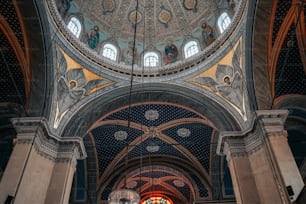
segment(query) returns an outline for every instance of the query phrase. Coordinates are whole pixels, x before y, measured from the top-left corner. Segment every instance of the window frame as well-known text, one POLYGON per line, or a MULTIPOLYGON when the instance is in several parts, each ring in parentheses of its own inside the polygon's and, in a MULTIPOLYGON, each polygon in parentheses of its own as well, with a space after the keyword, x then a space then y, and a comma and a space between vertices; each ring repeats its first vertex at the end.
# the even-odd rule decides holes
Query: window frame
POLYGON ((221 33, 222 33, 228 28, 231 23, 231 19, 228 14, 227 12, 224 12, 219 16, 218 21, 218 25, 220 32, 221 33))
POLYGON ((75 37, 80 38, 81 34, 83 27, 82 29, 82 24, 80 20, 75 16, 72 16, 69 20, 67 26, 68 29, 75 37))
POLYGON ((149 51, 151 52, 147 52, 144 54, 143 61, 144 67, 158 67, 160 64, 159 55, 155 52, 149 51), (156 59, 155 61, 155 65, 152 66, 151 64, 152 62, 150 59, 154 59, 152 58, 156 59), (149 64, 147 64, 147 60, 148 62, 147 58, 149 58, 149 64))
POLYGON ((185 59, 189 58, 199 53, 200 51, 199 43, 195 40, 191 40, 189 41, 185 44, 183 49, 184 53, 184 55, 185 59), (196 49, 193 48, 197 47, 196 48, 196 49))
POLYGON ((110 43, 105 43, 102 48, 102 50, 101 55, 106 58, 113 61, 117 61, 118 52, 118 48, 114 45, 110 43))

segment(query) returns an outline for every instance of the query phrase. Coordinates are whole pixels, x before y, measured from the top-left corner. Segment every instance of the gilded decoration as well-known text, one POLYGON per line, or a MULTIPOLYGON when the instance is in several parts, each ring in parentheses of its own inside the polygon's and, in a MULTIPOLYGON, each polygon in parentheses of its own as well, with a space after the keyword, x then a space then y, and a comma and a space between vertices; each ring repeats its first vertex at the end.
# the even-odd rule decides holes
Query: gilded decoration
POLYGON ((165 28, 168 28, 168 25, 171 20, 172 16, 171 12, 168 9, 167 10, 163 4, 160 6, 160 10, 161 9, 158 15, 158 20, 163 24, 165 28))
POLYGON ((195 13, 197 10, 196 6, 197 8, 197 2, 198 4, 197 0, 184 0, 183 6, 184 4, 185 9, 189 10, 193 10, 195 13))
POLYGON ((112 13, 115 10, 116 6, 115 0, 102 0, 101 4, 102 8, 102 14, 105 15, 108 13, 112 13))
POLYGON ((245 109, 245 104, 243 83, 242 66, 242 38, 236 43, 236 44, 224 57, 219 63, 214 65, 202 73, 191 79, 188 82, 207 90, 214 93, 225 100, 227 102, 235 109, 240 113, 244 120, 246 120, 245 109))
POLYGON ((142 20, 142 14, 138 11, 134 10, 130 12, 129 15, 129 21, 134 25, 135 25, 141 22, 142 20))
POLYGON ((89 95, 99 90, 114 84, 114 82, 102 77, 97 75, 83 67, 78 63, 72 59, 69 55, 59 48, 57 48, 57 58, 56 62, 57 70, 57 94, 56 113, 54 125, 54 128, 57 128, 60 122, 63 117, 72 106, 79 101, 89 95))

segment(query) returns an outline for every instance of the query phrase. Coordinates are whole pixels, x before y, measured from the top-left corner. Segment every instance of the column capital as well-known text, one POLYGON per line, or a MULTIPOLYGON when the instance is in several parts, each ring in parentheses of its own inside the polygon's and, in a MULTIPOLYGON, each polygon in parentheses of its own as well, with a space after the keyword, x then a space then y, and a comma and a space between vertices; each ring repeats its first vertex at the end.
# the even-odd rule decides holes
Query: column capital
MULTIPOLYGON (((257 120, 260 121, 260 122, 266 133, 268 133, 268 136, 273 135, 274 135, 277 133, 283 133, 284 131, 284 125, 288 115, 288 110, 258 110, 260 111, 256 111, 257 120)), ((278 134, 281 135, 283 134, 278 134)))
POLYGON ((219 133, 217 152, 220 155, 227 155, 228 160, 233 156, 246 156, 255 152, 259 150, 263 145, 263 138, 273 136, 287 136, 286 132, 284 129, 284 124, 286 120, 288 114, 288 110, 261 110, 256 112, 256 114, 253 118, 250 127, 242 131, 226 131, 219 133))
POLYGON ((21 144, 24 143, 33 143, 35 150, 41 155, 49 159, 58 162, 63 161, 68 161, 71 159, 85 159, 87 155, 83 141, 83 139, 79 137, 61 137, 51 132, 48 124, 46 118, 32 117, 25 118, 15 118, 11 120, 14 127, 17 133, 17 143, 21 144))

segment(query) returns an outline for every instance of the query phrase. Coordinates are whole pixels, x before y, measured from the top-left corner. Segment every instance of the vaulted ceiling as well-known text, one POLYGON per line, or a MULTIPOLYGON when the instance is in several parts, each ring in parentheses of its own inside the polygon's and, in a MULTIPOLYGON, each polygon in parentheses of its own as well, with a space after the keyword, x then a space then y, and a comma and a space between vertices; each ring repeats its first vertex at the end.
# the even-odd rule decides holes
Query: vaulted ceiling
MULTIPOLYGON (((72 107, 81 111, 73 116, 62 135, 70 133, 69 128, 78 128, 82 133, 82 123, 86 129, 83 133, 88 155, 87 161, 79 161, 77 171, 73 199, 80 200, 97 196, 99 200, 105 200, 113 189, 125 187, 136 190, 146 199, 153 196, 165 197, 175 203, 192 203, 194 199, 203 201, 229 199, 234 199, 228 169, 224 160, 215 153, 218 130, 227 128, 219 126, 223 115, 216 110, 215 117, 212 105, 197 107, 194 97, 187 102, 188 95, 172 94, 175 88, 163 95, 162 87, 151 89, 138 84, 138 88, 146 90, 146 94, 132 97, 130 105, 128 95, 128 83, 123 86, 107 80, 101 87, 107 87, 104 95, 110 99, 107 103, 94 106, 95 110, 85 112, 86 104, 76 102, 67 108, 72 107), (109 97, 111 88, 126 89, 124 98, 120 93, 113 93, 114 98, 109 97), (93 115, 85 118, 82 111, 93 115), (89 124, 85 124, 88 118, 92 120, 89 124)), ((305 18, 305 6, 287 1, 275 1, 264 8, 270 11, 272 17, 264 20, 266 29, 262 34, 259 29, 254 30, 254 68, 260 57, 266 59, 266 65, 254 70, 255 90, 258 104, 274 104, 274 108, 289 108, 290 114, 286 125, 288 130, 290 143, 299 166, 305 165, 305 152, 302 144, 306 143, 305 126, 305 106, 302 102, 306 93, 305 18), (266 77, 272 93, 266 93, 266 83, 257 83, 266 77), (266 47, 256 50, 256 43, 264 43, 266 47), (269 102, 265 103, 266 98, 272 98, 269 102), (288 101, 294 95, 295 101, 288 101), (266 39, 260 38, 264 34, 266 39)), ((1 114, 1 132, 7 132, 1 138, 1 162, 3 169, 11 152, 14 133, 9 121, 10 117, 19 117, 27 114, 40 115, 43 108, 47 117, 52 89, 45 89, 45 93, 35 91, 52 82, 44 79, 41 75, 51 78, 53 70, 40 75, 33 62, 40 62, 44 68, 50 61, 42 56, 31 54, 28 50, 36 47, 34 40, 39 32, 45 33, 47 52, 51 50, 53 40, 47 34, 47 30, 38 31, 28 25, 29 19, 21 17, 27 15, 24 8, 20 14, 16 5, 7 0, 0 3, 1 78, 0 86, 1 114), (33 106, 33 102, 40 98, 46 98, 44 108, 33 106)), ((227 1, 172 1, 140 1, 140 16, 137 39, 140 52, 152 45, 162 53, 167 38, 175 39, 178 47, 191 36, 200 41, 202 54, 189 63, 181 58, 182 64, 169 71, 163 76, 161 71, 151 72, 151 78, 159 82, 158 77, 165 77, 163 81, 172 85, 176 83, 171 76, 177 74, 179 69, 188 74, 190 69, 197 68, 197 72, 202 76, 197 65, 206 61, 225 41, 225 35, 221 36, 215 27, 216 35, 220 37, 210 49, 203 46, 200 26, 203 21, 216 24, 216 17, 224 10, 228 9, 227 1)), ((117 40, 118 46, 124 48, 133 37, 135 1, 95 1, 90 4, 82 0, 70 1, 70 7, 65 13, 55 10, 65 26, 70 14, 82 18, 84 26, 83 37, 95 25, 99 25, 103 40, 117 40)), ((80 66, 71 68, 82 68, 85 77, 94 76, 84 69, 88 62, 82 63, 73 53, 81 53, 94 63, 109 70, 123 80, 130 78, 130 69, 98 58, 86 48, 75 47, 83 42, 73 42, 74 38, 68 39, 63 27, 57 27, 72 46, 68 49, 63 46, 62 53, 78 62, 80 66)), ((205 93, 212 97, 212 89, 204 84, 205 93)), ((139 81, 145 76, 139 70, 139 81)), ((217 92, 217 97, 224 99, 223 95, 217 92)), ((64 1, 48 1, 56 4, 64 1)), ((259 10, 256 15, 263 19, 259 10)), ((71 64, 71 60, 67 60, 68 68, 71 64)), ((81 100, 91 98, 84 95, 81 100)), ((234 119, 225 117, 225 121, 234 119)), ((212 102, 205 98, 207 104, 212 102)), ((21 9, 26 6, 20 3, 21 9)), ((220 57, 210 64, 221 59, 220 57)), ((198 97, 203 97, 201 92, 198 97)))

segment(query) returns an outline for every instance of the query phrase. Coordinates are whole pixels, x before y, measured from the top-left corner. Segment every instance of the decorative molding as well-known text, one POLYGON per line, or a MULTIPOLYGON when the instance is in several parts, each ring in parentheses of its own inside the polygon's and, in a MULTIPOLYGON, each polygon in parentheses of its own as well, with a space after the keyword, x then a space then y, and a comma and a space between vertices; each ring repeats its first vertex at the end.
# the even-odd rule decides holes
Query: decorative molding
POLYGON ((220 97, 225 101, 231 105, 240 115, 245 122, 247 120, 246 107, 246 101, 245 88, 243 83, 244 79, 243 72, 244 69, 243 64, 243 57, 242 55, 243 51, 242 44, 243 40, 241 36, 235 44, 232 49, 227 52, 220 61, 201 73, 191 78, 186 80, 186 82, 192 84, 201 88, 209 91, 220 97))
POLYGON ((148 109, 145 113, 145 118, 150 121, 154 121, 158 119, 159 118, 159 114, 157 110, 150 109, 149 111, 148 109))
POLYGON ((184 138, 187 137, 189 137, 191 133, 191 131, 187 128, 181 128, 177 130, 177 135, 184 138))
POLYGON ((125 131, 120 130, 120 131, 115 132, 114 135, 115 139, 119 141, 123 141, 127 139, 128 135, 129 134, 125 131))
POLYGON ((287 137, 287 133, 284 129, 284 124, 288 114, 288 110, 262 110, 256 112, 256 115, 253 119, 252 125, 248 128, 243 131, 238 131, 228 132, 230 131, 220 132, 217 149, 217 154, 227 156, 227 160, 231 160, 231 157, 248 156, 260 150, 263 146, 265 137, 279 136, 283 136, 287 137))
POLYGON ((261 111, 256 111, 256 115, 258 119, 262 124, 264 129, 266 132, 267 133, 283 132, 284 128, 284 125, 288 115, 288 110, 259 110, 261 111))
POLYGON ((17 144, 28 144, 33 143, 35 150, 42 156, 53 161, 58 162, 67 162, 72 160, 74 161, 77 159, 85 159, 87 156, 84 144, 83 143, 83 139, 78 137, 60 137, 56 135, 51 132, 48 124, 46 118, 32 117, 26 118, 13 118, 12 121, 14 127, 17 133, 17 144))

